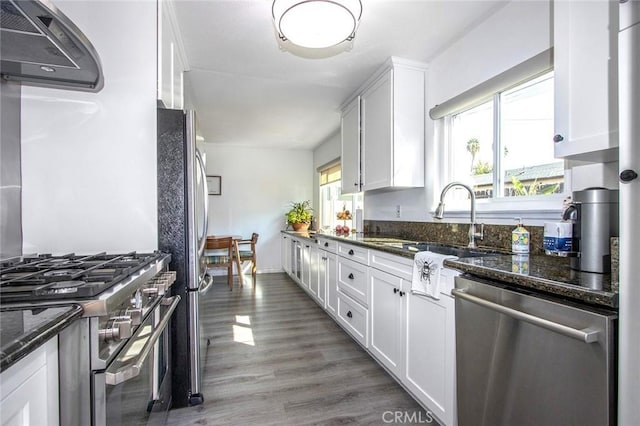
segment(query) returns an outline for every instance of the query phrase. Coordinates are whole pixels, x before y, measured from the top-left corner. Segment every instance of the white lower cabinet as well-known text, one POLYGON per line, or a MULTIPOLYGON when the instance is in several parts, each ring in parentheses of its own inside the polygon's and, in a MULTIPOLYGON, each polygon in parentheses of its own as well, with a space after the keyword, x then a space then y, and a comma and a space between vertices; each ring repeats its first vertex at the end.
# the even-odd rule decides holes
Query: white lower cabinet
POLYGON ((456 379, 455 370, 455 305, 453 297, 441 293, 440 301, 424 296, 407 293, 406 300, 406 307, 405 316, 403 321, 406 327, 405 339, 405 363, 404 372, 400 378, 404 385, 437 417, 446 425, 456 425, 455 384, 456 379))
POLYGON ((311 273, 311 253, 312 255, 311 247, 311 243, 305 240, 306 241, 301 241, 302 260, 302 264, 301 281, 302 286, 308 289, 310 285, 311 273))
POLYGON ((25 426, 29 425, 48 426, 55 426, 59 424, 58 362, 58 350, 57 337, 54 337, 1 374, 0 379, 0 424, 4 426, 25 426))
POLYGON ((338 322, 342 324, 345 329, 351 334, 353 338, 357 341, 364 347, 368 347, 368 310, 358 302, 340 291, 338 291, 337 300, 338 304, 337 314, 338 322))
POLYGON ((311 294, 316 300, 320 300, 319 295, 319 251, 315 245, 309 246, 309 283, 308 287, 311 294))
POLYGON ((335 318, 337 315, 338 293, 337 284, 337 257, 335 254, 322 251, 326 259, 324 265, 324 272, 321 265, 321 270, 325 274, 326 292, 326 309, 329 314, 335 318))
POLYGON ((371 328, 369 349, 376 358, 393 373, 400 377, 402 373, 403 347, 403 331, 405 319, 403 314, 405 309, 406 290, 403 279, 379 270, 371 268, 369 272, 370 292, 370 299, 369 306, 371 317, 371 328))
POLYGON ((283 234, 281 238, 281 255, 282 267, 285 272, 290 275, 292 274, 292 255, 291 257, 292 249, 292 242, 291 238, 287 235, 283 234))

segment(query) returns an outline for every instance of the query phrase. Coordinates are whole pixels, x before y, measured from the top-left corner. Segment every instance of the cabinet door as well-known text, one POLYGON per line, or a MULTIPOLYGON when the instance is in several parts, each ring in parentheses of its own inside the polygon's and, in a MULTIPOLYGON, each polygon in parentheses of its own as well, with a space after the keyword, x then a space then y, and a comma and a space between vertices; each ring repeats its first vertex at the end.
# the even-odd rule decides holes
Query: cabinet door
POLYGON ((393 139, 392 122, 393 118, 392 109, 393 105, 392 86, 393 69, 386 73, 362 94, 362 169, 362 187, 364 191, 393 186, 392 174, 393 156, 393 139))
POLYGON ((327 262, 328 260, 326 251, 317 249, 317 261, 318 269, 317 273, 318 281, 318 288, 316 296, 320 306, 326 309, 326 302, 327 280, 328 277, 327 272, 327 262))
POLYGON ((312 245, 310 249, 310 254, 309 289, 314 298, 318 300, 319 288, 319 251, 316 247, 312 245))
POLYGON ((290 257, 291 261, 290 263, 291 271, 291 277, 295 280, 300 284, 302 281, 302 244, 297 240, 291 239, 290 245, 291 245, 290 257))
POLYGON ((0 424, 15 426, 27 425, 50 426, 59 424, 58 364, 58 352, 57 337, 56 336, 2 373, 0 380, 2 384, 0 391, 0 424))
POLYGON ((311 245, 307 242, 301 242, 302 261, 301 278, 300 276, 301 283, 304 287, 309 288, 310 281, 311 263, 311 245))
POLYGON ((168 0, 159 0, 158 5, 158 79, 157 85, 158 98, 166 108, 175 109, 183 109, 183 75, 185 67, 182 61, 179 51, 179 46, 172 22, 175 20, 173 8, 168 0))
POLYGON ((282 235, 281 240, 281 260, 282 268, 287 274, 291 274, 291 269, 290 265, 291 259, 290 250, 291 252, 290 243, 290 238, 286 235, 282 235))
POLYGON ((402 354, 403 304, 406 299, 402 286, 403 279, 370 267, 369 275, 370 285, 370 298, 369 307, 371 316, 370 351, 378 360, 397 376, 401 376, 402 354))
POLYGON ((406 295, 406 337, 405 348, 406 352, 403 382, 423 404, 437 416, 445 425, 455 424, 455 311, 453 298, 441 294, 441 300, 435 300, 428 297, 415 295, 410 293, 406 295))
POLYGON ((342 113, 341 125, 342 150, 341 155, 341 181, 343 194, 360 192, 360 100, 359 96, 348 105, 342 113))
POLYGON ((326 302, 327 312, 334 317, 337 315, 337 256, 332 253, 325 253, 326 261, 326 283, 327 287, 326 294, 326 302))
POLYGON ((554 145, 555 157, 569 159, 600 162, 617 160, 618 134, 618 68, 617 63, 618 13, 618 1, 555 1, 554 6, 554 71, 555 97, 554 116, 555 128, 554 145))

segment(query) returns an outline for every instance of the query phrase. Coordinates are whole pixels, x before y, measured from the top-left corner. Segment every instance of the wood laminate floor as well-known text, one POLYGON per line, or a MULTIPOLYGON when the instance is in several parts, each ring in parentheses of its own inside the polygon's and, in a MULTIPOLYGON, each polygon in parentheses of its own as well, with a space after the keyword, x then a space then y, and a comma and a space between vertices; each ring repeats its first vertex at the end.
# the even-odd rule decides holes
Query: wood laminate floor
POLYGON ((205 402, 199 406, 170 410, 167 425, 247 425, 412 424, 405 420, 418 419, 413 424, 428 424, 429 416, 391 377, 286 275, 282 273, 258 275, 255 291, 247 277, 243 289, 235 285, 233 292, 229 292, 224 278, 217 280, 207 297, 202 315, 203 328, 210 342, 204 363, 203 390, 205 402), (402 412, 402 421, 393 423, 395 412, 402 412))

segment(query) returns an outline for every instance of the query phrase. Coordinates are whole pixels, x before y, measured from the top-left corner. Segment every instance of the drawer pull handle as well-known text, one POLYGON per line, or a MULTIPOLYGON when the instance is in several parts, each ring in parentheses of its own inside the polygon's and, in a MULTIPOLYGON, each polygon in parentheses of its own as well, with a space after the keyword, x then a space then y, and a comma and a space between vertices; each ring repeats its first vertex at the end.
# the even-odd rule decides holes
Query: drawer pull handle
POLYGON ((353 249, 349 250, 348 254, 350 255, 354 255, 354 251, 352 250, 353 249))
POLYGON ((329 245, 328 241, 327 243, 326 241, 324 244, 324 247, 328 247, 329 245))
POLYGON ((553 139, 556 143, 560 142, 564 140, 563 136, 559 134, 555 134, 557 135, 554 135, 553 139))
POLYGON ((348 276, 348 278, 353 280, 354 278, 353 272, 352 274, 351 272, 348 276))
POLYGON ((394 294, 396 294, 399 290, 396 288, 393 289, 394 294))
POLYGON ((407 294, 405 292, 401 291, 400 290, 399 295, 401 297, 405 295, 403 294, 407 294))
POLYGON ((354 317, 353 316, 352 312, 350 311, 347 312, 347 317, 350 318, 354 317))

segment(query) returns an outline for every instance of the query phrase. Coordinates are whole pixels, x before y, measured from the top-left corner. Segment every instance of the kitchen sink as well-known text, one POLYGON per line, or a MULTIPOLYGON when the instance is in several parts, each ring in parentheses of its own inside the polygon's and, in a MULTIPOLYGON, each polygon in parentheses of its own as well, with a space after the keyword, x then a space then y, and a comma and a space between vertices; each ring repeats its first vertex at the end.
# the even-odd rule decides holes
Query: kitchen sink
POLYGON ((486 257, 495 255, 496 253, 487 252, 472 248, 464 247, 458 247, 445 245, 434 243, 419 242, 417 243, 404 243, 401 248, 411 251, 429 251, 435 253, 446 255, 453 255, 460 258, 467 257, 486 257))

